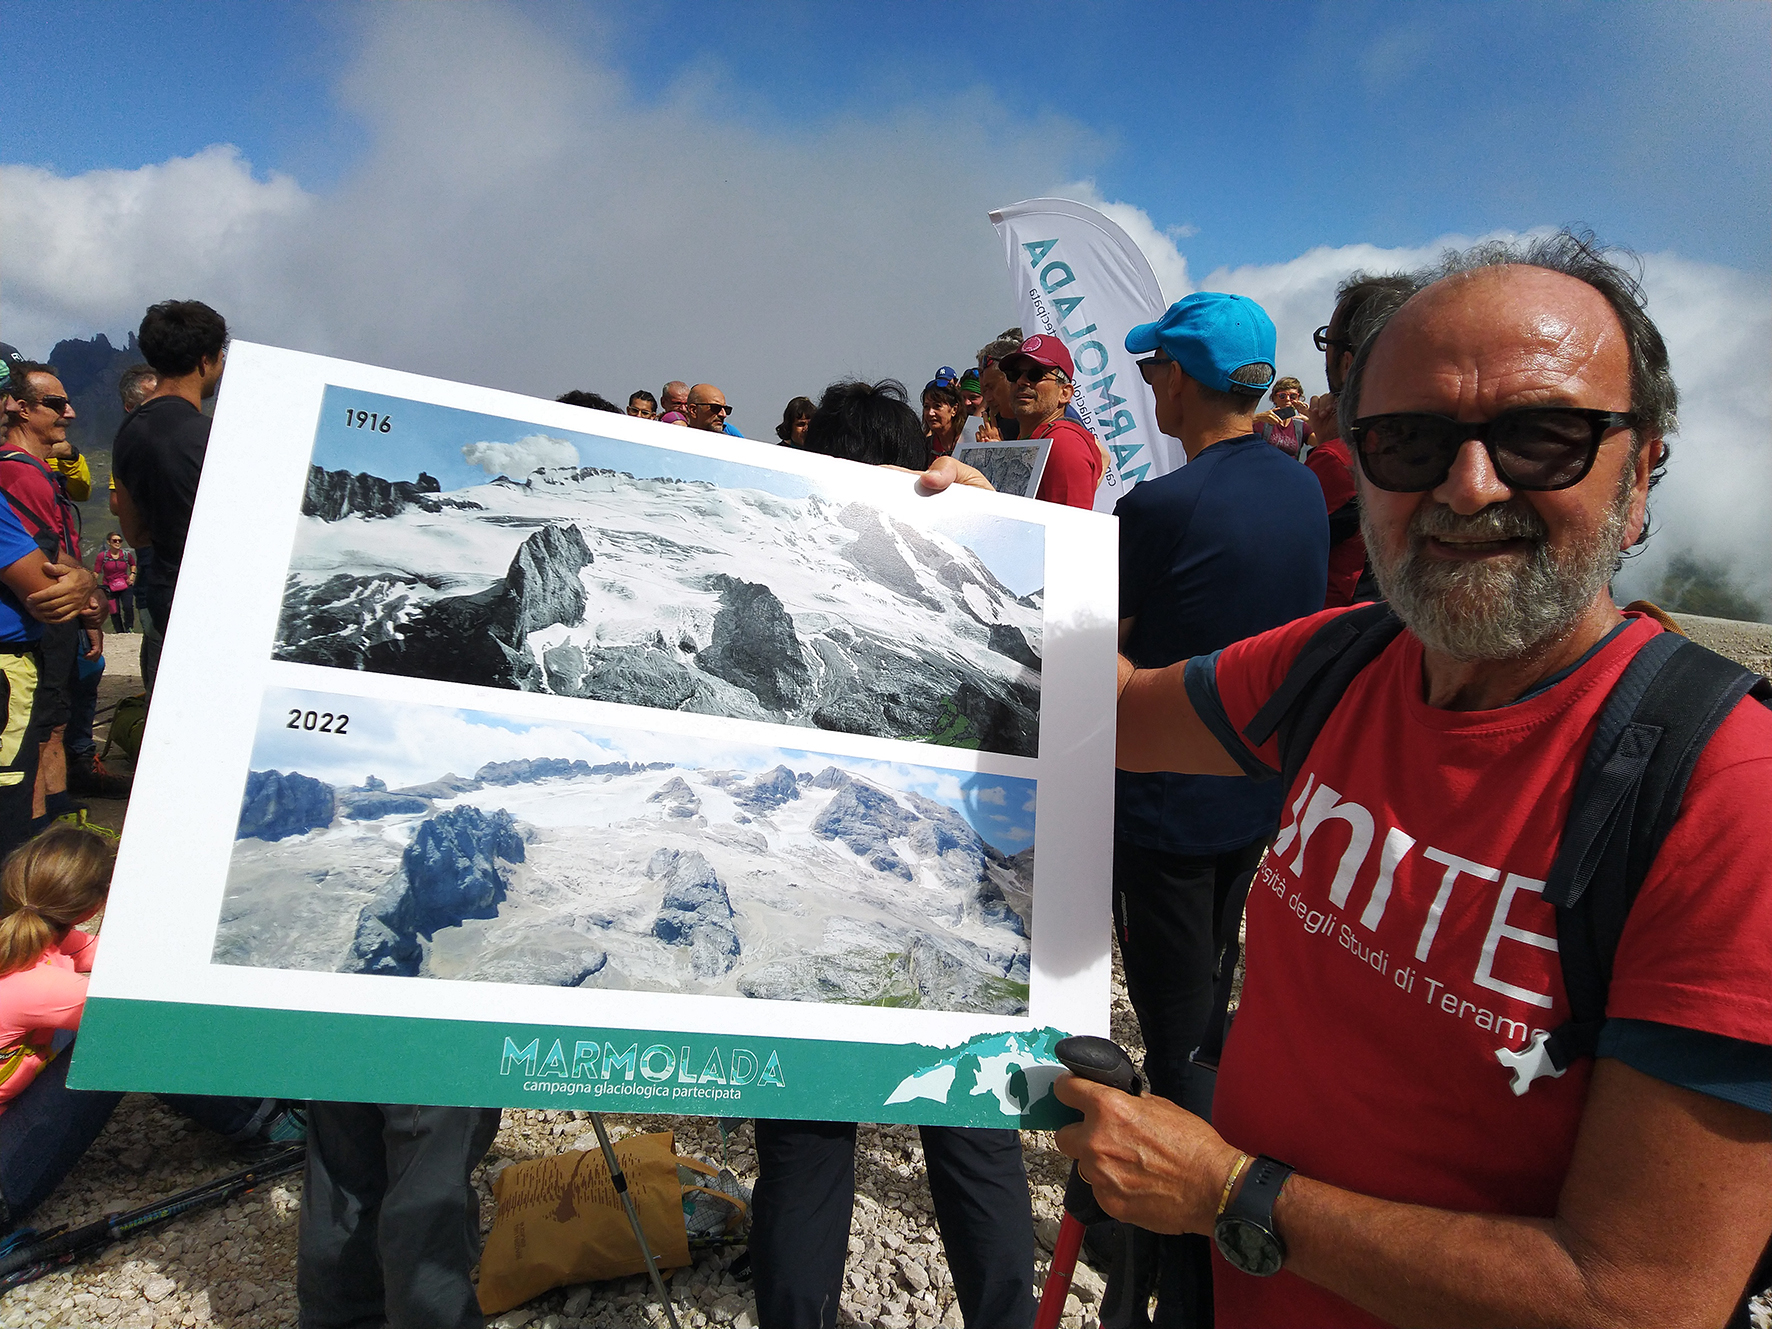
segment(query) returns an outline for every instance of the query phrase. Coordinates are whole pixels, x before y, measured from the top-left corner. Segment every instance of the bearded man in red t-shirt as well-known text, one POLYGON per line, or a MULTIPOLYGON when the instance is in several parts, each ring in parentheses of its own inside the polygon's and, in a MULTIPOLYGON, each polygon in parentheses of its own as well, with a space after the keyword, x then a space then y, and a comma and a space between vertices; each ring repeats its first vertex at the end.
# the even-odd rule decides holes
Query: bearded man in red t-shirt
MULTIPOLYGON (((1057 1137, 1109 1213, 1149 1230, 1212 1233, 1227 1214, 1213 1276, 1218 1326, 1424 1324, 1722 1324, 1738 1301, 1772 1229, 1772 713, 1746 698, 1715 729, 1619 937, 1597 1052, 1554 1075, 1516 1076, 1509 1065, 1569 1018, 1553 906, 1542 898, 1584 752, 1608 695, 1634 654, 1663 630, 1653 618, 1619 611, 1608 586, 1622 551, 1639 542, 1677 399, 1664 346, 1633 279, 1585 237, 1568 233, 1451 256, 1359 351, 1340 404, 1340 424, 1359 465, 1363 534, 1381 589, 1406 628, 1351 682, 1285 794, 1285 823, 1250 892, 1243 999, 1222 1058, 1211 1124, 1167 1101, 1061 1077, 1057 1095, 1085 1115, 1057 1137)), ((1328 611, 1159 671, 1120 661, 1119 767, 1261 777, 1279 768, 1278 746, 1241 736, 1315 631, 1344 610, 1328 611)))
POLYGON ((1035 497, 1040 500, 1091 509, 1096 489, 1105 471, 1105 456, 1091 431, 1064 414, 1074 394, 1075 368, 1070 352, 1057 336, 1041 334, 1025 339, 1017 351, 1003 359, 1000 370, 1007 379, 1022 440, 1052 439, 1047 460, 1035 497))

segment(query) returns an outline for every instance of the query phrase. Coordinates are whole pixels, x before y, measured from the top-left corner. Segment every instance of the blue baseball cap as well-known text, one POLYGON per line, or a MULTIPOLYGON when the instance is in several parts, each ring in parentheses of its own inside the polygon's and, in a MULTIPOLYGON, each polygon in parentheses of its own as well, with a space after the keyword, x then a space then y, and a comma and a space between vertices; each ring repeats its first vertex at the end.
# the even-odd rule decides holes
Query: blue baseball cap
POLYGON ((1260 393, 1272 385, 1276 372, 1276 328, 1261 305, 1244 296, 1215 292, 1197 292, 1174 303, 1159 320, 1134 327, 1126 336, 1125 348, 1136 355, 1162 348, 1190 377, 1207 387, 1226 392, 1260 393), (1268 365, 1268 377, 1265 383, 1234 382, 1230 375, 1252 364, 1268 365))

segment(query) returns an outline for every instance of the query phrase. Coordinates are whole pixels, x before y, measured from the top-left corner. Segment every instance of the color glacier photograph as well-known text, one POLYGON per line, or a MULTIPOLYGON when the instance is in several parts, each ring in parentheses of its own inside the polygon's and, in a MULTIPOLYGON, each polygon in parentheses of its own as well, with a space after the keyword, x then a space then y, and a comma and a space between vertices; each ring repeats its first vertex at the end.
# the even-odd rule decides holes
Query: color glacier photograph
POLYGON ((246 784, 211 961, 240 966, 1021 1015, 1027 1013, 1034 864, 1035 781, 678 735, 523 720, 482 712, 281 689, 268 692, 246 784))

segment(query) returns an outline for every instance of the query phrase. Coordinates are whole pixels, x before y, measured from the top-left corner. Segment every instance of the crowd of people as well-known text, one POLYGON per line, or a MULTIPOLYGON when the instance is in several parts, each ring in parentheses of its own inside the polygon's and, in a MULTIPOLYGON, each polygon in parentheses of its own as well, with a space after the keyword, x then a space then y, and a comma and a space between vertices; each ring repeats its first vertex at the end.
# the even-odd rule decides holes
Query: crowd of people
MULTIPOLYGON (((1277 375, 1275 325, 1247 296, 1200 291, 1127 334, 1162 432, 1179 441, 1187 463, 1120 498, 1118 739, 1112 919, 1146 1053, 1142 1098, 1069 1076, 1056 1089, 1083 1117, 1058 1139, 1115 1223, 1096 1233, 1125 1324, 1204 1325, 1427 1323, 1721 1323, 1765 1277, 1772 1188, 1772 899, 1762 810, 1772 789, 1772 716, 1745 674, 1685 672, 1671 690, 1708 706, 1703 729, 1658 711, 1654 732, 1681 736, 1678 788, 1657 776, 1591 827, 1562 821, 1616 771, 1614 707, 1656 693, 1643 661, 1688 660, 1653 609, 1619 610, 1609 590, 1622 553, 1647 537, 1649 492, 1665 469, 1677 402, 1665 346, 1634 279, 1590 238, 1568 233, 1450 255, 1430 272, 1350 276, 1316 336, 1329 391, 1306 401, 1301 380, 1277 375), (1608 911, 1577 948, 1569 920, 1584 888, 1608 911), (1563 844, 1576 829, 1595 847, 1567 893, 1563 844), (1246 975, 1230 1038, 1224 1027, 1246 922, 1246 975), (1634 806, 1657 838, 1630 841, 1634 806), (1598 957, 1573 977, 1567 951, 1598 957)), ((69 500, 92 482, 65 441, 72 408, 52 367, 14 359, 4 388, 8 447, 0 456, 0 848, 0 1228, 24 1220, 98 1132, 116 1098, 67 1089, 65 1049, 77 1032, 111 854, 69 805, 78 660, 139 616, 149 693, 173 600, 228 335, 221 315, 193 301, 149 309, 112 459, 120 527, 87 567, 69 500)), ((236 1142, 308 1136, 297 1283, 304 1325, 477 1325, 478 1203, 468 1179, 499 1126, 497 1109, 181 1099, 177 1108, 236 1142)), ((952 484, 990 485, 951 455, 963 441, 1052 440, 1036 500, 1090 508, 1109 461, 1071 404, 1076 370, 1062 338, 1007 329, 963 373, 941 366, 914 405, 900 383, 845 380, 789 402, 774 433, 783 447, 919 473, 930 503, 952 484)), ((854 1123, 759 1120, 750 1259, 763 1329, 837 1324, 854 1198, 854 1123)), ((965 1324, 1026 1329, 1035 1316, 1035 1236, 1020 1137, 1011 1130, 923 1128, 929 1187, 965 1324)), ((677 380, 628 396, 627 415, 736 436, 719 387, 677 380)), ((558 400, 611 413, 624 408, 582 389, 558 400)))

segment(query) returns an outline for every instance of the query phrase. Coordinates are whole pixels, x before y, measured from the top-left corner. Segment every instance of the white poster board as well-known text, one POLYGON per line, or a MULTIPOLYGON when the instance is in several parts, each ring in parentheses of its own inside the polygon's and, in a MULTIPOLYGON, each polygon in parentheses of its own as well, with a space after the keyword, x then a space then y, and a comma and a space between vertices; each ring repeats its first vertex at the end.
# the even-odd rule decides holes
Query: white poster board
POLYGON ((696 431, 257 345, 234 343, 217 413, 72 1073, 78 1087, 389 1101, 1004 1125, 1056 1122, 1054 1042, 1107 1027, 1116 584, 1112 519, 973 490, 925 495, 910 475, 696 431))

